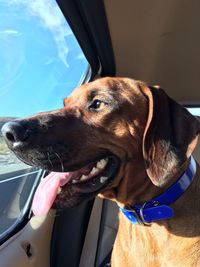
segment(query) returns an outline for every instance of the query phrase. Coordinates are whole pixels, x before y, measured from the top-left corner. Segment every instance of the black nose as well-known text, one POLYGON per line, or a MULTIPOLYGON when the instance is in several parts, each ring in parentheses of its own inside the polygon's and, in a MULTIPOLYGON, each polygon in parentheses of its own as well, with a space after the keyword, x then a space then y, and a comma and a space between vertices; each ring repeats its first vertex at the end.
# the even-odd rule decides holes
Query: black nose
POLYGON ((3 136, 8 145, 14 148, 18 146, 23 145, 24 142, 28 140, 30 135, 29 132, 29 131, 25 124, 19 121, 12 121, 10 122, 6 122, 8 123, 4 124, 1 130, 3 136))

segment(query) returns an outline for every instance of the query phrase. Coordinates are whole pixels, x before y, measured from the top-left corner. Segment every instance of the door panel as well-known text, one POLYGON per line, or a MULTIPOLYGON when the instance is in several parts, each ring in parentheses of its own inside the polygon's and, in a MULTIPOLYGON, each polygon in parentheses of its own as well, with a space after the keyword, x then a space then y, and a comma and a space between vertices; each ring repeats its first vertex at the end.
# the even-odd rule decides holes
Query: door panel
POLYGON ((0 251, 0 267, 50 267, 50 247, 51 237, 55 215, 54 211, 52 211, 46 216, 37 217, 32 217, 28 223, 22 230, 1 246, 0 251))

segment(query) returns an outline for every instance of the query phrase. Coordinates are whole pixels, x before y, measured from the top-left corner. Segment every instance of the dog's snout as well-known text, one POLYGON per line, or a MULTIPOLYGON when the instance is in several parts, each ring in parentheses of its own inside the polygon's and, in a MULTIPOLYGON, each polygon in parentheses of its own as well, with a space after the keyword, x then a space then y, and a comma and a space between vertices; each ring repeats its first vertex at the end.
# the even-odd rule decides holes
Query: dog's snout
POLYGON ((29 139, 30 135, 30 133, 26 126, 19 121, 20 122, 14 121, 4 124, 1 130, 3 136, 8 145, 13 147, 13 148, 20 145, 20 146, 29 139))

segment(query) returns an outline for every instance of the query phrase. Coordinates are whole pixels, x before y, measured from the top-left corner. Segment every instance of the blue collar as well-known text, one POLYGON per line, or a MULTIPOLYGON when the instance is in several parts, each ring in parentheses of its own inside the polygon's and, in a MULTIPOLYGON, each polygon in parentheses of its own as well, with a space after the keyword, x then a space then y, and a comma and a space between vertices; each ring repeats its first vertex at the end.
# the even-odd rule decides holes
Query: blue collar
POLYGON ((173 209, 168 206, 173 203, 185 192, 192 182, 196 172, 196 163, 193 157, 191 157, 190 162, 188 167, 181 177, 170 187, 165 192, 149 201, 148 201, 143 204, 137 204, 131 208, 119 208, 122 212, 128 219, 131 223, 136 224, 140 224, 149 225, 151 222, 163 220, 172 218, 174 215, 173 209))

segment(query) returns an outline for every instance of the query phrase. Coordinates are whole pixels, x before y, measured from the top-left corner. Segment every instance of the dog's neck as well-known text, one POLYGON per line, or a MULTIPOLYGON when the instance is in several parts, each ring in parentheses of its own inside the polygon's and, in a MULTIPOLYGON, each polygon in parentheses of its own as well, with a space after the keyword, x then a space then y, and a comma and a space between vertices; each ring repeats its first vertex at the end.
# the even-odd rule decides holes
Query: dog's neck
POLYGON ((193 157, 191 157, 187 168, 185 172, 180 176, 176 182, 160 195, 153 198, 149 201, 142 203, 138 203, 133 206, 127 206, 120 209, 127 219, 134 224, 144 224, 148 225, 148 224, 153 222, 167 219, 171 219, 174 215, 174 211, 170 206, 180 198, 190 186, 193 180, 196 173, 196 163, 193 157))
POLYGON ((176 182, 185 171, 188 166, 188 162, 185 162, 182 166, 177 172, 176 176, 172 177, 166 185, 162 187, 155 186, 147 176, 145 168, 141 168, 141 161, 139 165, 137 162, 130 162, 124 165, 122 169, 122 173, 126 173, 128 177, 123 177, 116 185, 114 184, 106 191, 103 194, 104 197, 111 199, 117 202, 118 206, 121 208, 133 207, 137 204, 143 204, 150 201, 160 195, 164 192, 176 182))

